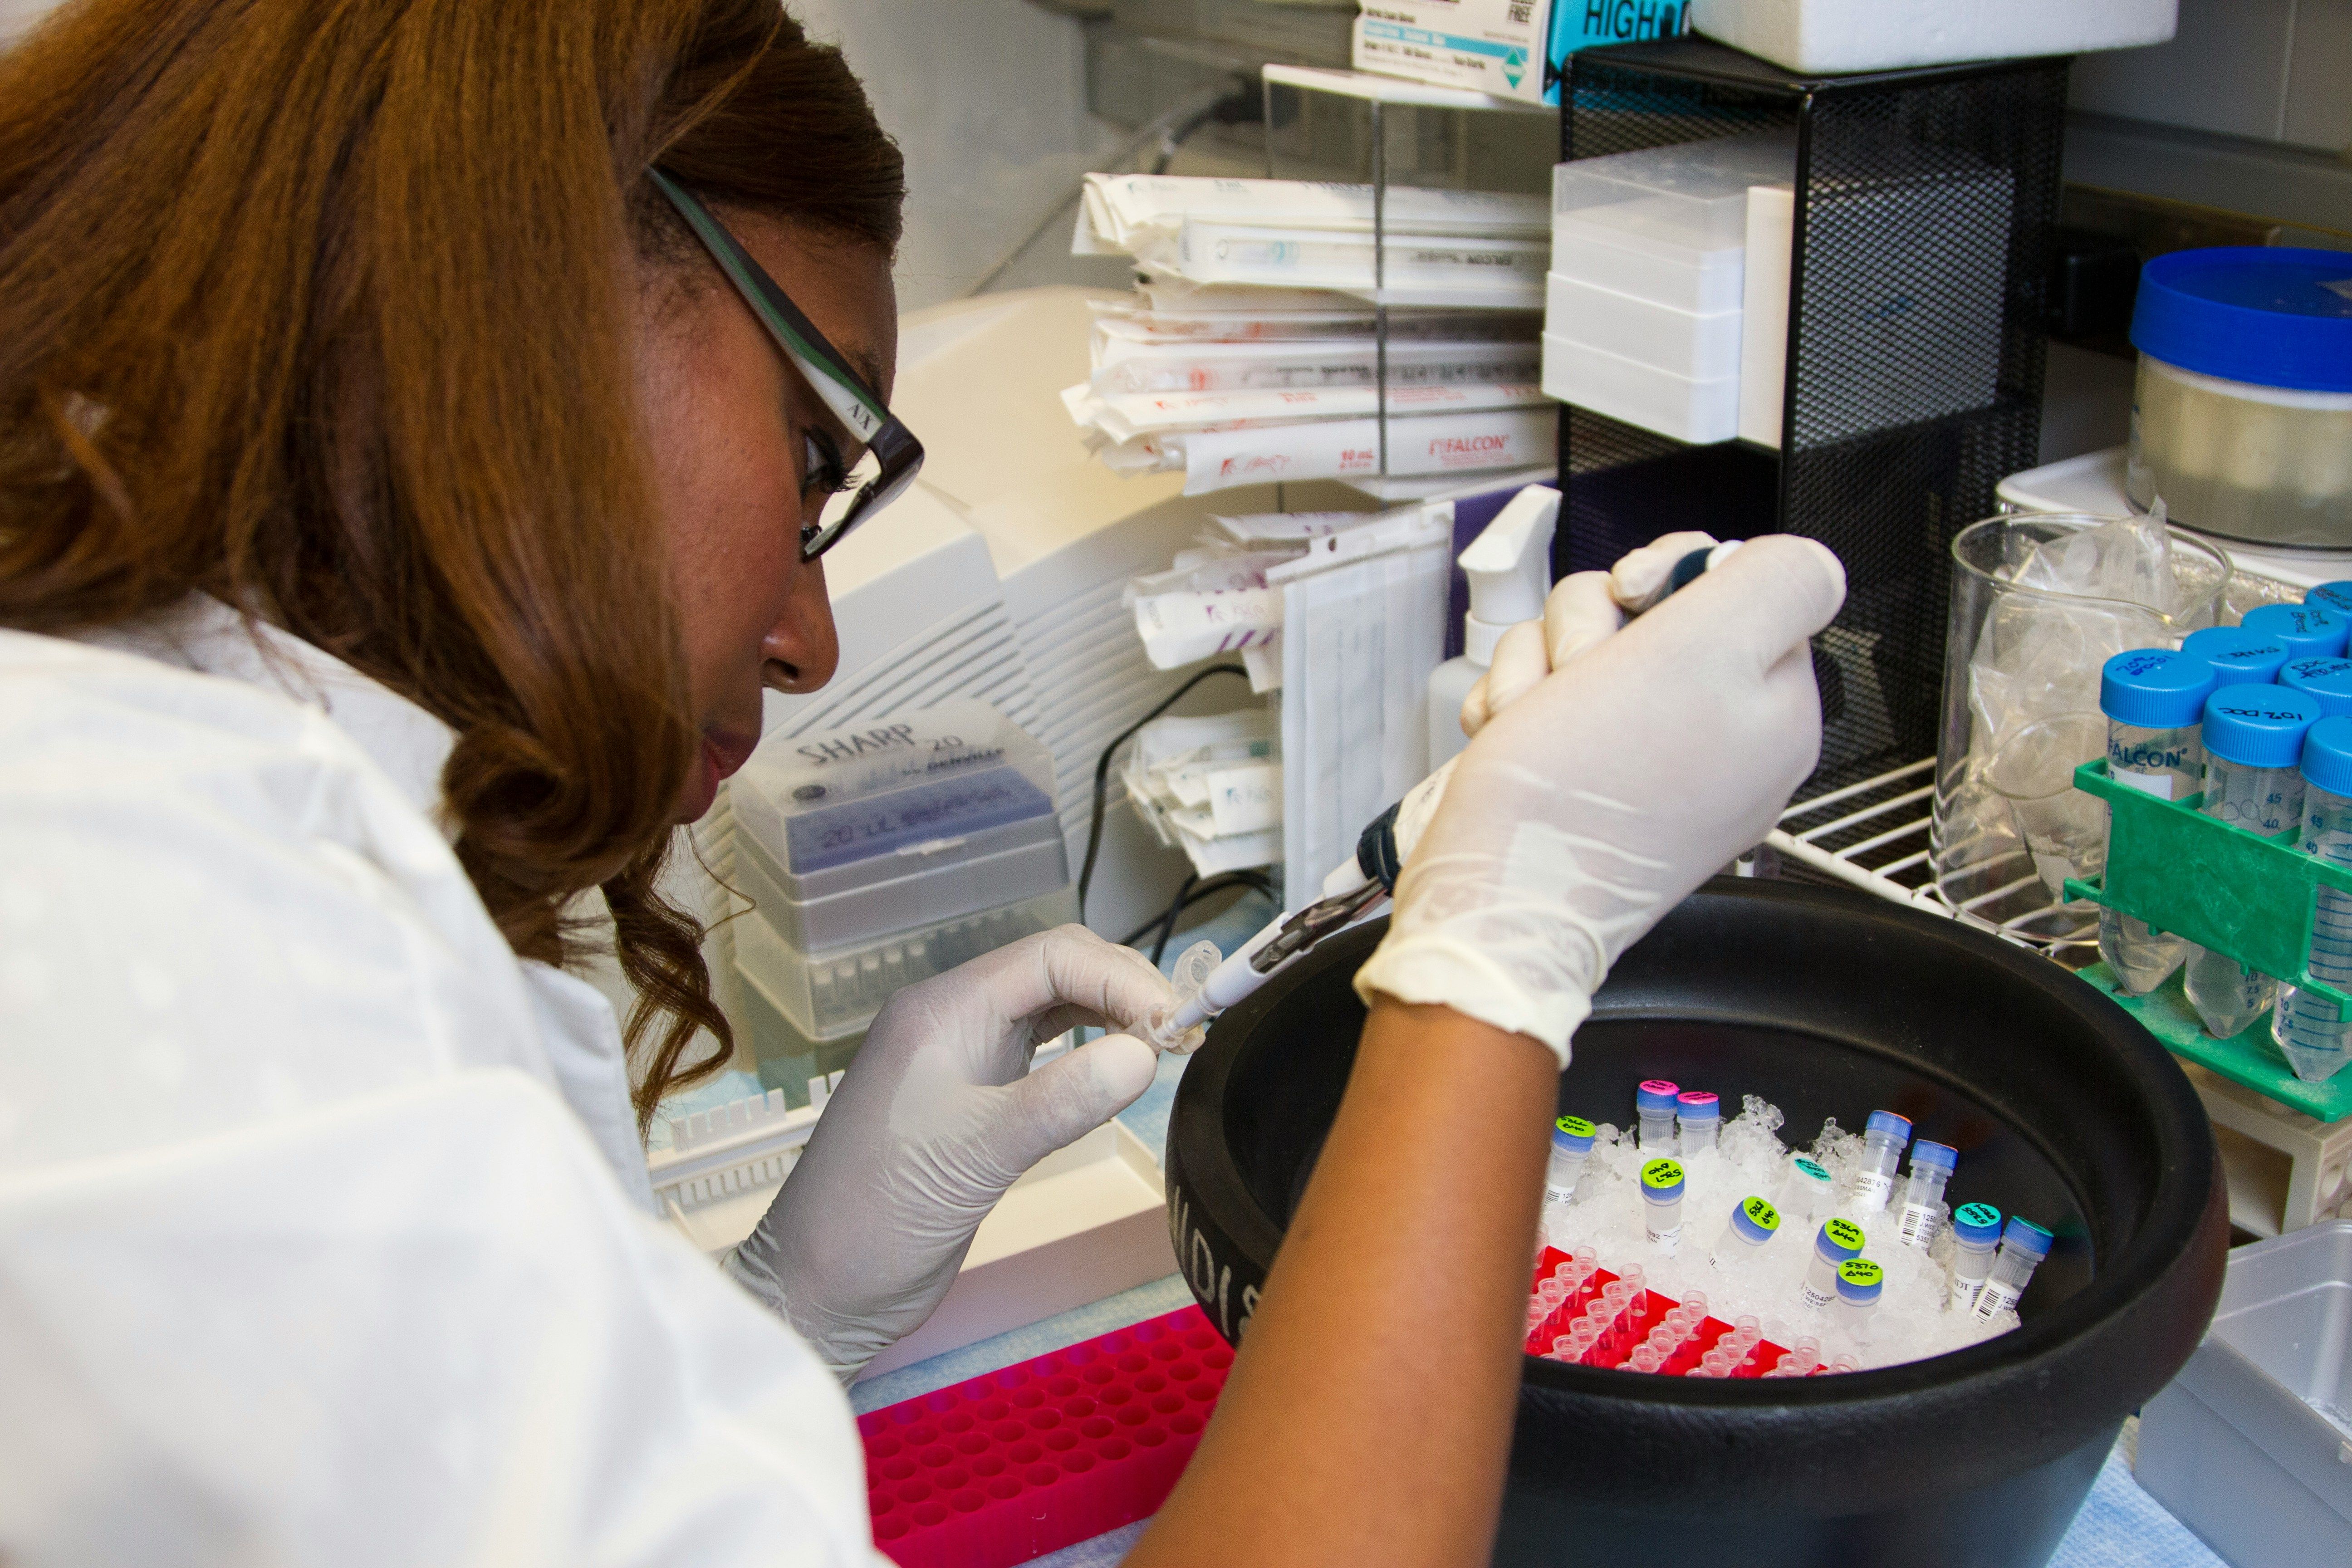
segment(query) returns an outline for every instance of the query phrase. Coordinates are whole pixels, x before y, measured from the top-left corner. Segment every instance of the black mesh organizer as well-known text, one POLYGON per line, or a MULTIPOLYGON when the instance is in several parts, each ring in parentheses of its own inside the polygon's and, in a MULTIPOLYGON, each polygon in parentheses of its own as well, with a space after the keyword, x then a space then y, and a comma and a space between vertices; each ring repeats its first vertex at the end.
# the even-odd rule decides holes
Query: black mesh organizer
POLYGON ((2042 293, 2059 195, 2066 58, 2017 60, 1807 79, 1699 37, 1587 49, 1574 56, 1562 96, 1562 157, 1570 160, 1791 127, 1796 134, 1794 241, 1780 451, 1740 441, 1693 447, 1570 405, 1560 419, 1559 464, 1565 507, 1554 552, 1558 574, 1606 566, 1626 550, 1672 530, 1701 526, 1723 538, 1784 531, 1818 538, 1838 551, 1850 574, 1847 606, 1814 647, 1827 722, 1821 766, 1801 795, 1852 783, 1934 752, 1948 585, 1948 542, 1962 526, 1996 510, 1995 485, 2036 462, 2044 365, 2042 293))

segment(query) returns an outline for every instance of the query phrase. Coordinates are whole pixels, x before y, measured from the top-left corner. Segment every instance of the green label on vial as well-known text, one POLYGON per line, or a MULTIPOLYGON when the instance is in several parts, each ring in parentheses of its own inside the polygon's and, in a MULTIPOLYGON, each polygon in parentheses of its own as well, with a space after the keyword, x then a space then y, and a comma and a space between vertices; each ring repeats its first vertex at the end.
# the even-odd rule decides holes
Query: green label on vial
POLYGON ((1661 1158, 1649 1163, 1643 1167, 1642 1179, 1643 1186, 1661 1191, 1683 1183, 1685 1173, 1679 1163, 1671 1159, 1661 1158))
POLYGON ((1823 1224, 1823 1234, 1836 1246, 1843 1249, 1859 1252, 1865 1244, 1864 1233, 1859 1226, 1845 1218, 1833 1218, 1823 1224))
POLYGON ((1841 1280, 1863 1288, 1883 1284, 1884 1269, 1878 1263, 1864 1258, 1853 1258, 1841 1264, 1837 1272, 1841 1280))
POLYGON ((1747 1215, 1758 1227, 1769 1231, 1777 1230, 1780 1218, 1775 1207, 1761 1197, 1750 1195, 1740 1205, 1747 1215))
POLYGON ((1811 1180, 1826 1183, 1831 1180, 1830 1173, 1821 1164, 1803 1157, 1796 1157, 1792 1163, 1801 1173, 1811 1180))
POLYGON ((1595 1136, 1595 1125, 1581 1117, 1561 1116, 1555 1122, 1556 1129, 1573 1137, 1589 1138, 1595 1136))
POLYGON ((1955 1213, 1956 1220, 1976 1227, 1999 1226, 2001 1216, 2000 1211, 1991 1205, 1980 1203, 1971 1203, 1960 1206, 1955 1213))

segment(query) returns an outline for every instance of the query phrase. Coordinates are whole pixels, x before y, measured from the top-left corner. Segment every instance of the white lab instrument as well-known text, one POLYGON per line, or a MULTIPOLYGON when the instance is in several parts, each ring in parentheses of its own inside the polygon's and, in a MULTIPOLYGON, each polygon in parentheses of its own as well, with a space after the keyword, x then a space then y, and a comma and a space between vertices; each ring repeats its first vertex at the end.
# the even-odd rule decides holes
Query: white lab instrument
POLYGON ((1561 497, 1557 488, 1538 485, 1521 489, 1456 561, 1468 580, 1470 604, 1465 617, 1464 654, 1443 662, 1430 674, 1428 694, 1429 767, 1440 767, 1468 743, 1461 724, 1464 700, 1492 662, 1496 645, 1511 625, 1541 618, 1551 579, 1551 547, 1561 497))
POLYGON ((1870 1214, 1884 1211, 1891 1197, 1895 1174, 1902 1154, 1910 1139, 1912 1122, 1895 1113, 1881 1110, 1872 1111, 1866 1122, 1864 1149, 1855 1168, 1853 1201, 1860 1212, 1870 1214))

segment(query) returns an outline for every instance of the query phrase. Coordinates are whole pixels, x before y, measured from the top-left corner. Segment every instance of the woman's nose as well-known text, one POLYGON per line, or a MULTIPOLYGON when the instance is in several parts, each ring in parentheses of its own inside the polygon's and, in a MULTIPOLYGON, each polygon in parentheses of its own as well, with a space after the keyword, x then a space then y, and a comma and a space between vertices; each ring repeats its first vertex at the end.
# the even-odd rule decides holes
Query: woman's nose
POLYGON ((814 692, 826 684, 836 670, 839 655, 838 639, 821 562, 806 562, 796 568, 782 613, 762 638, 762 682, 772 689, 797 694, 814 692))

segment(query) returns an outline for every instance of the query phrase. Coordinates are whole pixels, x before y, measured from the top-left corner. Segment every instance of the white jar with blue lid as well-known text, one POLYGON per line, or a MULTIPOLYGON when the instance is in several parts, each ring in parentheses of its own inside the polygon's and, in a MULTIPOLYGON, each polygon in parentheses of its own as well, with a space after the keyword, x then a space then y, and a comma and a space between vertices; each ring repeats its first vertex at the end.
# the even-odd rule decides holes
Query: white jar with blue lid
POLYGON ((2139 352, 2126 488, 2135 505, 2147 510, 2161 497, 2172 522, 2257 545, 2352 548, 2352 253, 2280 247, 2223 247, 2171 253, 2150 260, 2143 269, 2130 335, 2139 352))

